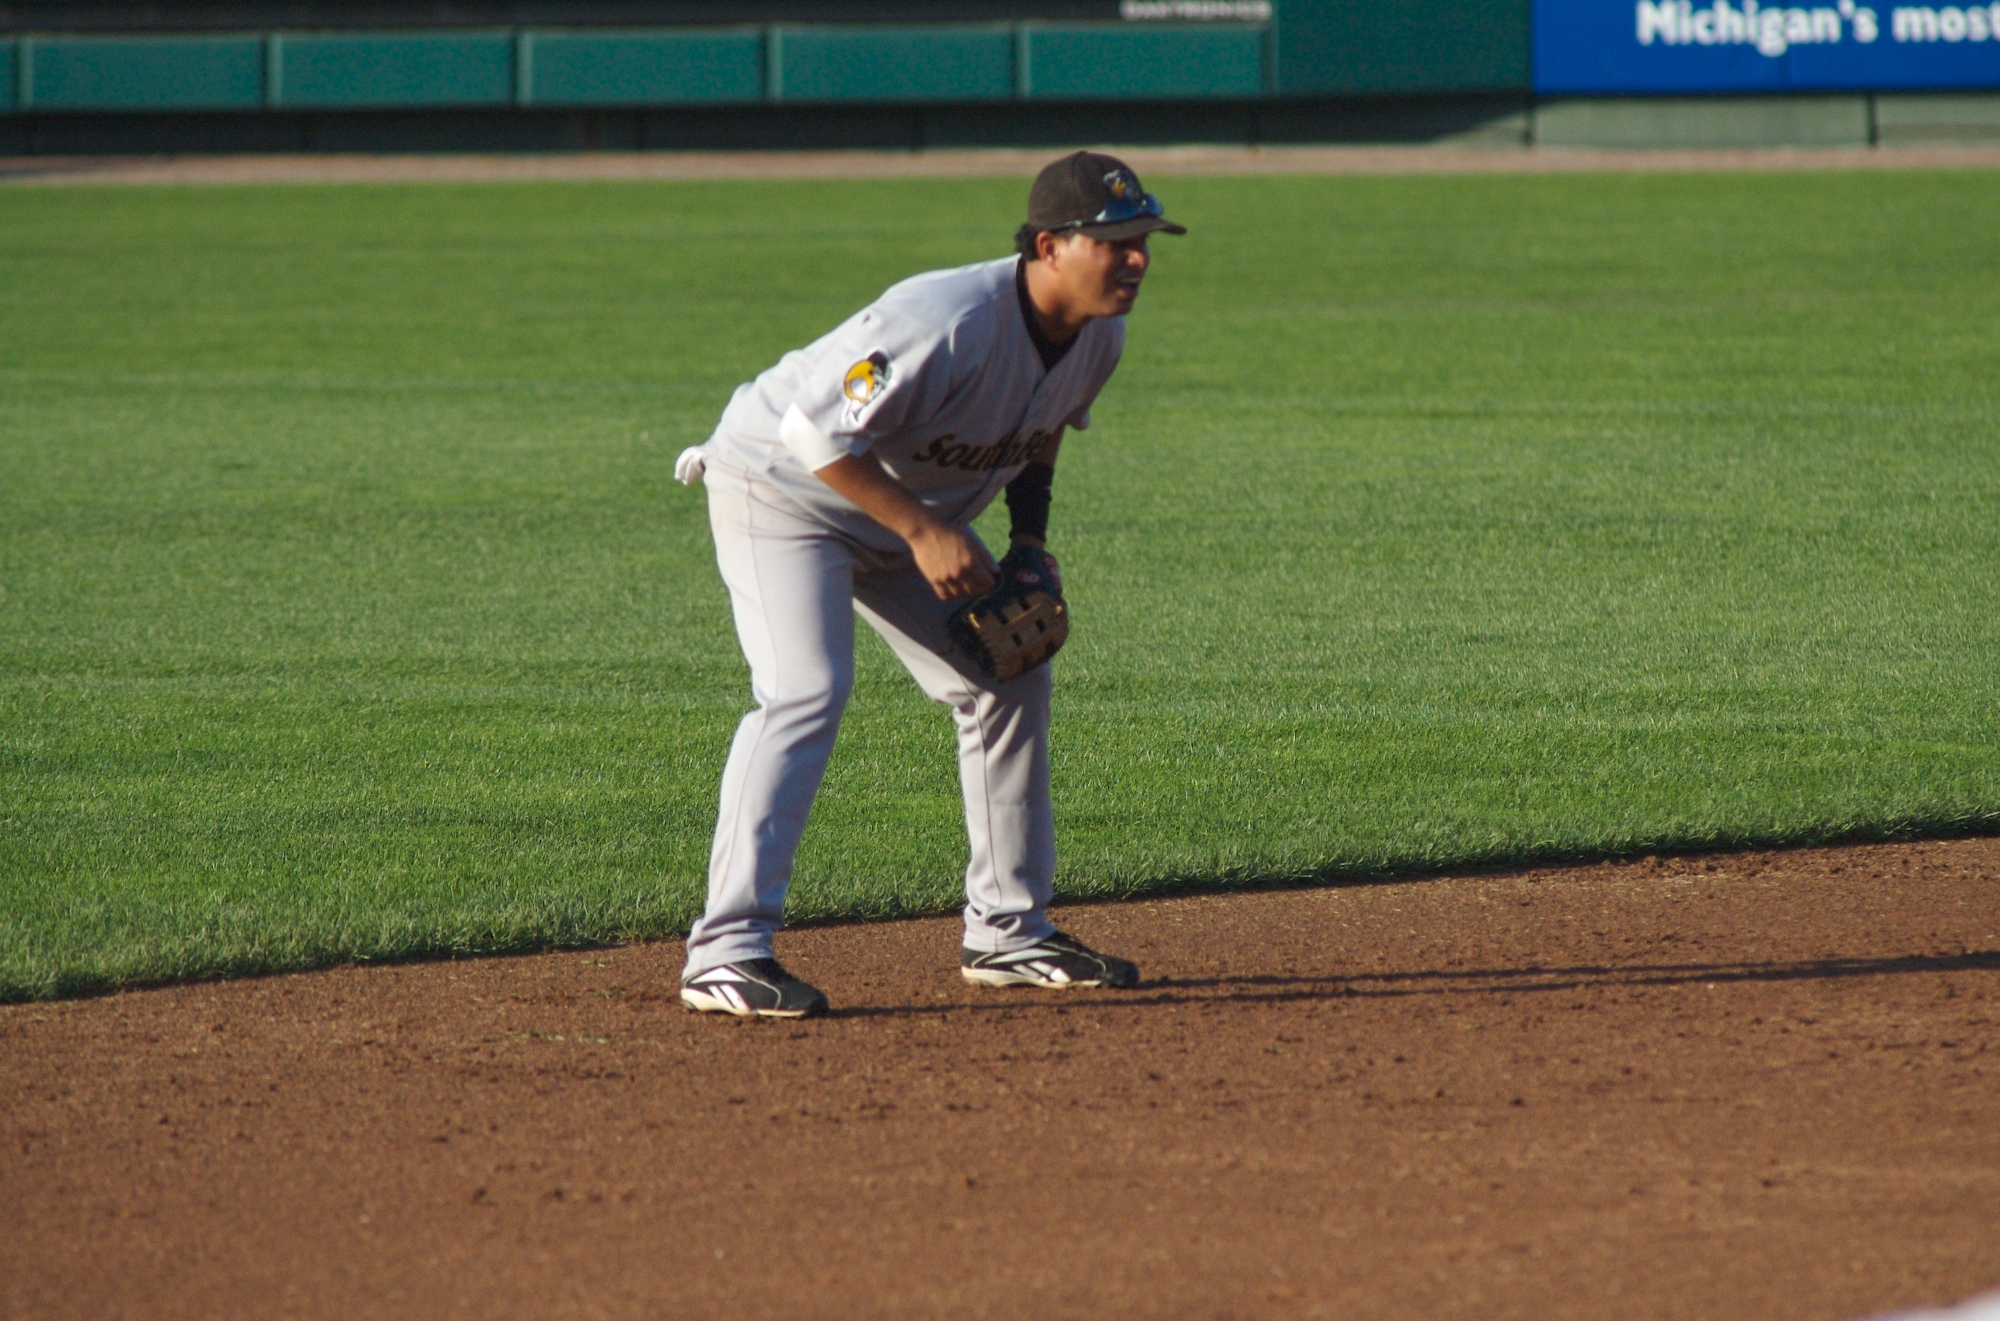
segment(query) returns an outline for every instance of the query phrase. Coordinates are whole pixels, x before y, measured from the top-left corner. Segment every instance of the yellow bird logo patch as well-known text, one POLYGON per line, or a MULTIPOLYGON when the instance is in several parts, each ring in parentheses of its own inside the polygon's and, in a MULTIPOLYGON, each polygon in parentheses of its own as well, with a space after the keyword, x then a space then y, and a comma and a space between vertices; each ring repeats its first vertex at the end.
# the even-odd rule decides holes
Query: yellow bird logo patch
POLYGON ((887 386, 891 377, 890 361, 886 352, 878 350, 849 368, 844 377, 843 394, 857 407, 866 405, 878 396, 887 386))

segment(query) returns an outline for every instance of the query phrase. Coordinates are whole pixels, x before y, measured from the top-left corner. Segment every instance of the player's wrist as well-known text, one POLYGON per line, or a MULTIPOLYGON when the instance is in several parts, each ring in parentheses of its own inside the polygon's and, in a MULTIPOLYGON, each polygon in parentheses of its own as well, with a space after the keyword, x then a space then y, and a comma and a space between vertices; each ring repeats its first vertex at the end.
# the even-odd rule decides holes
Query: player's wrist
POLYGON ((927 513, 912 517, 905 527, 896 529, 906 542, 915 547, 919 542, 932 543, 953 531, 949 526, 927 513))

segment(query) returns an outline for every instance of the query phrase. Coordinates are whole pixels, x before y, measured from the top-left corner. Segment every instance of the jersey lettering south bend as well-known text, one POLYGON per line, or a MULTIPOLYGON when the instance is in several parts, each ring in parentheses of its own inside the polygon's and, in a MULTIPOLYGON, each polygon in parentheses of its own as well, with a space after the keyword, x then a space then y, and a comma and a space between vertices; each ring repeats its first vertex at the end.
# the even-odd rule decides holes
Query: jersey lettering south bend
POLYGON ((1015 257, 905 279, 820 340, 793 352, 735 393, 705 449, 710 459, 763 478, 823 522, 883 551, 901 548, 894 537, 811 473, 844 455, 873 454, 898 482, 946 521, 963 527, 979 514, 1053 434, 1064 428, 1087 429, 1091 404, 1118 364, 1126 332, 1121 318, 1092 321, 1053 370, 1046 369, 1027 331, 1014 280, 1015 257))

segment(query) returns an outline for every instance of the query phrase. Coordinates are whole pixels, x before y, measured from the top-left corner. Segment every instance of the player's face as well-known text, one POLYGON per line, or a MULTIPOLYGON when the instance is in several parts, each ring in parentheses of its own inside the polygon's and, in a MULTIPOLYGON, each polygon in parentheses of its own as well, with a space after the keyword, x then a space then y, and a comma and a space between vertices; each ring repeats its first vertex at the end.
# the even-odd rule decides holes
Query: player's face
POLYGON ((1132 309, 1150 261, 1146 234, 1115 242, 1101 241, 1082 234, 1057 247, 1054 264, 1071 307, 1079 315, 1092 318, 1124 315, 1132 309))

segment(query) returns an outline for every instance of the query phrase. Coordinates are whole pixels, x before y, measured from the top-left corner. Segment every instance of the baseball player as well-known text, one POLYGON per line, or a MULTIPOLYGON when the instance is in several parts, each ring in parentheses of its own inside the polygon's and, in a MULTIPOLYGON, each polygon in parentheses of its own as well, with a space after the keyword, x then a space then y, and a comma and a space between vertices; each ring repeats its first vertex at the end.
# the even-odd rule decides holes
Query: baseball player
POLYGON ((1047 915, 1056 863, 1047 751, 1051 674, 1044 660, 1067 628, 1055 563, 1043 549, 1055 460, 1066 429, 1088 427, 1090 406, 1117 365, 1154 232, 1184 234, 1121 161, 1081 151, 1048 165, 1035 180, 1014 256, 907 278, 835 329, 737 389, 710 440, 681 454, 677 477, 705 483, 718 562, 751 675, 755 707, 740 723, 724 770, 705 911, 688 938, 681 999, 693 1010, 797 1018, 825 1012, 826 996, 786 971, 772 955, 797 848, 851 689, 856 614, 884 638, 927 695, 953 711, 970 844, 961 970, 966 981, 989 986, 1133 986, 1138 970, 1055 930, 1047 915), (1004 489, 1011 517, 1011 549, 998 564, 969 525, 1004 489))

